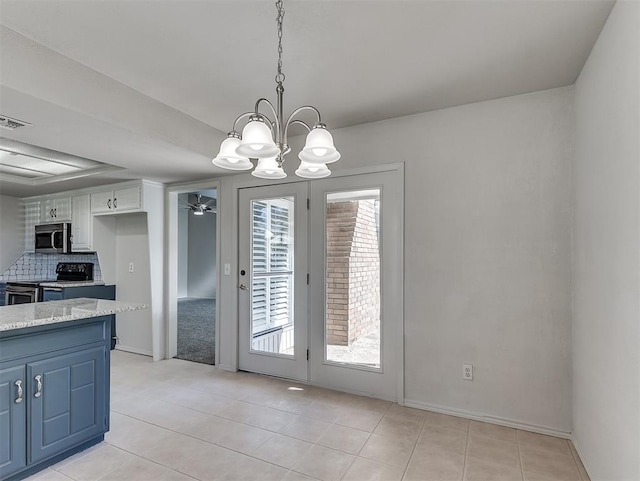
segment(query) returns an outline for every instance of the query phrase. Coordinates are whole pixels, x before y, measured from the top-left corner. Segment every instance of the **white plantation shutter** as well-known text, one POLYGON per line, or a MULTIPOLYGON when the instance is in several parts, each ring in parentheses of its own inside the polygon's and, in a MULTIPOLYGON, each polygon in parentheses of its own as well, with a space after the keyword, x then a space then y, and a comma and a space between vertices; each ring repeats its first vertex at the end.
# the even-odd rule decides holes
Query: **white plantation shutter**
POLYGON ((268 245, 266 234, 267 228, 267 206, 265 202, 253 202, 253 241, 252 250, 253 248, 252 259, 253 264, 252 266, 254 275, 259 272, 263 273, 267 271, 268 265, 268 259, 267 255, 268 245))
POLYGON ((268 328, 268 297, 267 279, 264 277, 254 277, 252 288, 252 320, 254 329, 254 333, 262 331, 268 328))
POLYGON ((285 276, 270 277, 269 293, 270 321, 271 327, 275 327, 285 325, 289 323, 291 310, 290 294, 291 290, 290 282, 292 277, 290 274, 285 276))
POLYGON ((256 201, 252 202, 253 217, 252 224, 252 323, 254 336, 265 331, 292 323, 293 306, 293 198, 256 201))

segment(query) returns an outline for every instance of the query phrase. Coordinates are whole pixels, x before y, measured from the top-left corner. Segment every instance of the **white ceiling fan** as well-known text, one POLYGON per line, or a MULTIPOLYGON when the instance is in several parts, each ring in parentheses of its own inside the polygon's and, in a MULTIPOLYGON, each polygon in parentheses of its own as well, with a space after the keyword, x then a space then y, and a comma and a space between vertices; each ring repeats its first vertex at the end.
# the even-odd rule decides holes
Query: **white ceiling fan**
POLYGON ((216 199, 212 198, 205 202, 202 202, 202 194, 196 194, 196 202, 192 203, 188 202, 182 207, 193 212, 194 215, 204 215, 204 213, 217 213, 216 204, 216 199))

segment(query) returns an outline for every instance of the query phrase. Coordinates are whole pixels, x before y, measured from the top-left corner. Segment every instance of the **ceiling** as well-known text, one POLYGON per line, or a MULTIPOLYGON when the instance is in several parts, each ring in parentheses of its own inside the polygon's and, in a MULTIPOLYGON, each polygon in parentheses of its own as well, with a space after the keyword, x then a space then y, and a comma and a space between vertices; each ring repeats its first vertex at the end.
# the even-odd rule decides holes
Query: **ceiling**
MULTIPOLYGON (((276 50, 275 6, 268 0, 0 0, 0 113, 33 124, 27 128, 0 131, 0 136, 125 168, 120 171, 44 186, 19 186, 0 179, 0 193, 10 195, 31 195, 130 178, 142 177, 163 182, 195 180, 225 174, 210 163, 236 116, 252 109, 257 97, 274 99, 276 50)), ((613 0, 427 0, 423 1, 285 0, 283 69, 285 73, 285 114, 305 103, 318 107, 329 130, 442 108, 574 84, 613 5, 613 0)))

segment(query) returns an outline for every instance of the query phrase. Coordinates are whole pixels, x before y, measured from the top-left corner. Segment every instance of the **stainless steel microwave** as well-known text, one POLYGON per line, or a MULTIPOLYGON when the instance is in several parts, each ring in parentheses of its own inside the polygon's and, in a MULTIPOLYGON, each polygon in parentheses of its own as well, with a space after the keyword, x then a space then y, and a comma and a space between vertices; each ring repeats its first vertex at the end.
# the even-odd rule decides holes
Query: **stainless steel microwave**
POLYGON ((35 253, 70 253, 72 249, 72 231, 70 223, 55 223, 51 224, 35 225, 35 253))

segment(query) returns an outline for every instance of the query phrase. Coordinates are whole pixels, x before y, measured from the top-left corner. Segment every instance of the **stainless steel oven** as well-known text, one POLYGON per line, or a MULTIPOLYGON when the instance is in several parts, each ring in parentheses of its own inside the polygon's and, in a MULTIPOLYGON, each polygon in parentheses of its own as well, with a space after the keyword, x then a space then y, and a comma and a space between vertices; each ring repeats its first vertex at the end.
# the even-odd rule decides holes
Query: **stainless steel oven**
POLYGON ((35 226, 35 252, 40 253, 70 253, 72 249, 72 231, 70 223, 55 223, 53 224, 45 224, 35 226))

